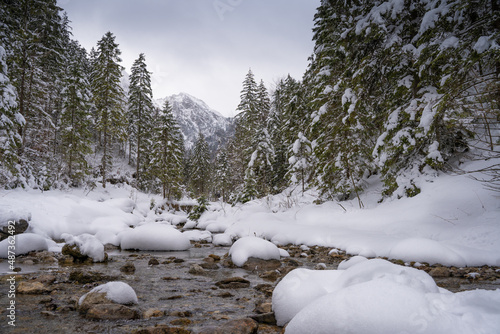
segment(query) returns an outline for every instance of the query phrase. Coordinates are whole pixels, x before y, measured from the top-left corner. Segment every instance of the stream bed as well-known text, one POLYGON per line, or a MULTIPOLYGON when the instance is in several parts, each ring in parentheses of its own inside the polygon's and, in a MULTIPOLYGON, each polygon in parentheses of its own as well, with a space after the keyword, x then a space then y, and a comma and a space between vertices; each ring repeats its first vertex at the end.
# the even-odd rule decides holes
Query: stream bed
MULTIPOLYGON (((197 333, 201 334, 218 333, 272 333, 282 333, 283 329, 274 325, 270 308, 272 292, 279 279, 291 270, 298 267, 314 269, 336 269, 339 263, 350 257, 344 253, 329 254, 330 249, 320 247, 302 248, 291 245, 284 248, 292 255, 277 262, 257 260, 241 268, 234 267, 227 257, 228 247, 216 247, 209 243, 194 243, 190 250, 181 252, 141 252, 122 251, 114 247, 107 247, 109 261, 105 263, 75 264, 61 253, 39 252, 16 258, 16 266, 20 270, 15 276, 16 291, 14 299, 8 296, 12 275, 6 274, 7 260, 0 261, 0 303, 0 333, 197 333), (135 290, 139 303, 131 307, 139 314, 136 320, 92 320, 79 313, 77 307, 79 298, 96 286, 111 281, 121 281, 127 283, 135 290), (15 300, 15 326, 8 325, 8 304, 15 300), (234 284, 224 285, 219 282, 232 277, 238 277, 234 284), (244 321, 250 319, 258 328, 250 329, 244 321), (234 325, 234 329, 228 329, 227 325, 234 325)), ((500 289, 500 270, 494 267, 460 268, 423 265, 420 269, 430 273, 439 285, 454 292, 479 288, 486 289, 500 289)))

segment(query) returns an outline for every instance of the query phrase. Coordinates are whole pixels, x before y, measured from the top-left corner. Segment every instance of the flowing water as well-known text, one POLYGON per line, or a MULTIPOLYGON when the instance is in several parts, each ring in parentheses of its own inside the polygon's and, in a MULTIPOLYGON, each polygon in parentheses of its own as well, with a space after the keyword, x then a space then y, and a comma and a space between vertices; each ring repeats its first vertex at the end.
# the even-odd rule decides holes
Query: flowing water
MULTIPOLYGON (((33 254, 16 259, 16 265, 21 271, 15 276, 16 286, 24 282, 41 282, 50 290, 31 294, 16 293, 14 299, 8 295, 11 275, 7 275, 7 261, 0 262, 0 298, 0 333, 132 333, 141 329, 163 324, 173 327, 183 328, 197 334, 208 327, 218 327, 232 319, 243 319, 256 315, 255 306, 271 301, 271 293, 279 278, 295 267, 313 268, 320 263, 328 269, 334 269, 347 255, 328 256, 328 249, 317 247, 304 251, 295 246, 287 247, 292 257, 283 261, 277 277, 272 275, 274 270, 265 272, 232 267, 223 264, 229 247, 216 247, 211 244, 197 244, 189 250, 182 252, 133 252, 108 249, 109 262, 89 264, 64 264, 60 254, 33 254), (134 308, 141 312, 141 319, 132 320, 100 321, 87 319, 76 310, 77 300, 94 287, 110 281, 122 281, 130 285, 136 292, 139 302, 134 308), (251 282, 248 287, 233 289, 219 288, 215 283, 230 277, 241 277, 251 282), (15 327, 8 325, 9 311, 6 307, 15 300, 15 327), (196 273, 189 272, 193 265, 208 264, 213 267, 196 273), (135 266, 135 272, 123 272, 123 267, 127 264, 135 266), (212 262, 206 259, 210 256, 217 260, 212 262), (60 259, 59 264, 55 260, 52 255, 60 259), (157 315, 147 318, 147 313, 157 315)), ((500 287, 500 273, 498 268, 485 268, 492 275, 488 280, 482 281, 463 278, 444 278, 436 279, 439 284, 453 291, 480 288, 495 289, 500 287)), ((258 333, 281 333, 282 329, 276 326, 260 324, 258 333)))

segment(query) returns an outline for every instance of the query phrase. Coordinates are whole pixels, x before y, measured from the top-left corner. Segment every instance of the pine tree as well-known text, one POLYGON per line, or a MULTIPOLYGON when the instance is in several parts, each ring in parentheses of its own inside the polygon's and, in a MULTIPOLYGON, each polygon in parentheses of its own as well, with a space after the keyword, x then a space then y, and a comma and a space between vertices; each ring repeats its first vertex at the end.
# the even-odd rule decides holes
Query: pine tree
POLYGON ((211 180, 211 171, 210 154, 208 144, 205 139, 204 135, 200 132, 197 140, 194 147, 193 154, 191 160, 191 187, 196 197, 209 195, 209 188, 211 180))
MULTIPOLYGON (((251 137, 251 146, 254 150, 251 155, 247 168, 253 170, 245 173, 245 183, 249 182, 252 184, 244 187, 248 189, 254 189, 257 196, 263 196, 267 195, 271 192, 272 172, 275 154, 272 140, 268 130, 268 117, 270 110, 270 101, 265 84, 261 80, 257 93, 257 99, 254 121, 252 125, 254 134, 251 137)), ((254 192, 253 190, 245 196, 250 199, 250 193, 254 192)))
POLYGON ((9 77, 17 92, 17 99, 19 111, 25 120, 20 132, 22 139, 20 151, 20 168, 24 185, 39 187, 46 189, 53 185, 58 173, 55 157, 57 150, 57 124, 61 109, 61 94, 64 70, 60 65, 65 62, 65 54, 64 49, 69 35, 67 18, 59 16, 61 9, 57 5, 56 0, 22 0, 6 4, 2 3, 3 10, 9 33, 3 37, 8 50, 7 59, 9 66, 9 77))
POLYGON ((145 63, 145 56, 141 53, 138 58, 134 63, 131 70, 129 92, 128 106, 129 118, 129 140, 131 149, 130 153, 132 157, 132 146, 136 155, 136 178, 140 185, 143 180, 143 175, 146 171, 146 163, 149 161, 148 154, 150 152, 148 136, 149 129, 153 128, 153 120, 152 116, 154 108, 152 101, 152 94, 150 73, 145 63))
POLYGON ((118 63, 121 61, 120 56, 121 52, 112 33, 108 31, 98 43, 97 56, 93 68, 93 79, 92 86, 94 102, 97 116, 96 125, 102 139, 101 144, 103 155, 101 161, 101 171, 103 188, 108 180, 106 178, 112 167, 112 145, 114 140, 123 141, 126 137, 125 130, 127 122, 124 113, 124 104, 125 98, 123 90, 120 85, 122 66, 118 63))
POLYGON ((86 70, 87 57, 86 52, 77 42, 72 41, 69 46, 69 58, 66 67, 67 72, 65 82, 65 87, 62 92, 63 101, 63 105, 60 128, 61 146, 65 148, 63 152, 65 163, 67 167, 67 174, 73 184, 78 185, 89 173, 89 166, 87 160, 87 155, 92 153, 92 136, 91 129, 93 125, 91 117, 92 97, 91 88, 86 70))
POLYGON ((184 153, 184 144, 182 134, 173 115, 172 108, 167 100, 155 121, 156 124, 152 133, 152 143, 151 159, 149 163, 150 169, 150 176, 158 179, 163 197, 170 200, 175 198, 179 198, 182 193, 182 184, 183 178, 182 174, 184 153))
POLYGON ((16 92, 14 87, 7 76, 7 69, 5 49, 0 44, 0 163, 0 186, 13 186, 12 181, 19 173, 18 166, 20 158, 19 159, 18 151, 21 146, 21 138, 19 132, 25 122, 24 118, 19 112, 17 108, 16 96, 16 92))
POLYGON ((215 183, 216 191, 222 199, 223 202, 225 202, 229 199, 228 195, 232 189, 231 174, 231 170, 226 147, 221 147, 219 144, 219 150, 216 155, 215 179, 216 185, 215 183))

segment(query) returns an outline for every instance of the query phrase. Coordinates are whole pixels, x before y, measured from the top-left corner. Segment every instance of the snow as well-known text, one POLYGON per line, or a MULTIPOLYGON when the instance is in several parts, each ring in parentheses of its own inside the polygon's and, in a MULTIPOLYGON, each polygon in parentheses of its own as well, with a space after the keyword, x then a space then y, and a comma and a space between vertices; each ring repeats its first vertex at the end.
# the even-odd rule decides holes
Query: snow
POLYGON ((229 251, 232 261, 235 265, 240 267, 251 257, 266 260, 276 259, 279 260, 280 258, 280 251, 276 245, 266 240, 257 237, 249 236, 248 237, 244 237, 236 241, 232 246, 229 251))
POLYGON ((233 243, 231 235, 223 233, 224 234, 218 234, 214 235, 212 241, 213 245, 218 246, 231 246, 233 243))
MULTIPOLYGON (((218 211, 206 213, 212 225, 214 221, 228 224, 225 234, 238 238, 249 236, 258 236, 278 245, 294 244, 311 246, 316 245, 335 248, 353 255, 362 255, 370 257, 389 257, 410 262, 415 261, 460 266, 500 265, 500 227, 497 222, 500 221, 500 203, 497 198, 498 194, 485 189, 482 184, 464 175, 448 175, 442 174, 435 178, 423 178, 418 180, 421 193, 414 198, 387 199, 380 203, 383 184, 376 176, 366 180, 368 189, 360 196, 366 208, 360 209, 356 199, 342 202, 342 207, 335 202, 327 202, 320 205, 312 204, 316 197, 314 192, 302 194, 297 190, 293 193, 278 195, 232 207, 226 207, 224 213, 218 211)), ((484 165, 472 163, 462 165, 472 170, 480 169, 484 165)))
POLYGON ((96 287, 92 289, 89 293, 84 294, 79 300, 79 305, 81 305, 85 299, 88 294, 93 293, 106 293, 106 298, 116 303, 125 305, 138 303, 138 299, 136 294, 132 287, 124 282, 118 281, 113 281, 96 287))
POLYGON ((48 246, 47 239, 39 235, 31 233, 24 233, 15 236, 15 238, 7 238, 0 242, 0 258, 8 258, 9 250, 14 252, 16 256, 26 254, 32 251, 37 251, 48 250, 48 246), (8 247, 14 245, 14 249, 8 247), (12 240, 15 240, 14 244, 12 240))
POLYGON ((73 236, 69 234, 65 233, 61 237, 65 240, 67 245, 77 245, 82 255, 86 255, 92 258, 94 262, 100 262, 104 261, 105 257, 104 246, 100 240, 94 236, 89 234, 84 234, 77 236, 73 236))
POLYGON ((170 225, 155 223, 148 223, 122 232, 117 236, 120 240, 120 247, 123 249, 147 250, 154 251, 177 251, 186 250, 191 247, 190 241, 188 237, 170 225))
POLYGON ((499 49, 500 47, 492 37, 493 36, 481 36, 474 45, 473 48, 476 52, 480 54, 486 51, 491 48, 494 49, 499 49))
POLYGON ((357 261, 341 270, 326 270, 316 271, 304 269, 295 269, 282 279, 273 292, 272 302, 278 325, 287 324, 286 334, 309 333, 313 327, 315 333, 455 333, 495 333, 500 323, 498 315, 500 308, 500 290, 490 291, 479 290, 455 293, 439 288, 428 274, 415 268, 402 267, 380 259, 357 261))

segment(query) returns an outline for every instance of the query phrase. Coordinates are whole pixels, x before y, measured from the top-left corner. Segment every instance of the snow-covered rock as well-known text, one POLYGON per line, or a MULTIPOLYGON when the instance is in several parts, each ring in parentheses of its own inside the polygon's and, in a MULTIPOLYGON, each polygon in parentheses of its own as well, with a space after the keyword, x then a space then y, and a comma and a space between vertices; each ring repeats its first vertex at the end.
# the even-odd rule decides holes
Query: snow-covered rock
POLYGON ((79 300, 78 304, 81 305, 84 303, 87 297, 93 294, 105 294, 105 298, 110 301, 119 304, 127 305, 132 304, 138 304, 138 299, 136 293, 130 285, 120 281, 114 281, 95 287, 89 292, 83 295, 79 300))
POLYGON ((8 258, 9 253, 8 251, 10 250, 14 252, 16 256, 26 254, 32 251, 37 251, 48 250, 48 246, 47 239, 39 235, 31 233, 25 233, 14 236, 16 238, 9 238, 4 240, 0 242, 0 258, 8 258), (13 248, 9 248, 9 246, 14 246, 13 248))
POLYGON ((101 262, 105 260, 106 256, 103 243, 99 239, 92 235, 88 234, 84 234, 77 236, 73 236, 66 233, 61 236, 65 241, 67 245, 71 246, 75 245, 78 249, 81 254, 88 257, 92 258, 94 262, 101 262))
POLYGON ((154 223, 148 223, 120 233, 118 237, 120 240, 120 245, 122 249, 132 249, 158 251, 175 251, 186 250, 191 247, 190 241, 188 237, 170 225, 154 223))
POLYGON ((232 246, 229 251, 232 261, 235 265, 240 267, 251 257, 261 259, 263 260, 280 259, 280 251, 276 245, 266 240, 257 237, 250 236, 244 237, 236 241, 232 246))

